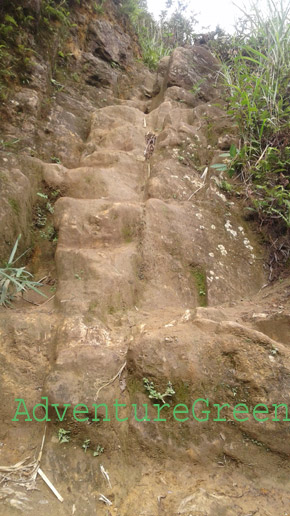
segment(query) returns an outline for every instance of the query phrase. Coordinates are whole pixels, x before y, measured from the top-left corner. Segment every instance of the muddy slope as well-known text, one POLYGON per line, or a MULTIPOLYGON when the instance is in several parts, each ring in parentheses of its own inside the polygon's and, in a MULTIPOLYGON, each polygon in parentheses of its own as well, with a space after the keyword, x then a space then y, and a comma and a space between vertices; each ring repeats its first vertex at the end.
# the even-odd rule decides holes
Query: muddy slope
POLYGON ((0 450, 1 465, 12 465, 25 458, 38 456, 45 427, 43 422, 12 421, 16 408, 15 398, 23 398, 30 414, 43 395, 58 406, 87 404, 89 421, 76 422, 70 409, 61 424, 51 409, 40 467, 65 499, 61 504, 38 476, 35 490, 29 491, 8 479, 0 485, 1 515, 28 514, 151 516, 185 516, 287 515, 290 506, 289 487, 289 422, 273 422, 273 403, 289 403, 290 357, 289 347, 290 283, 287 279, 275 286, 268 286, 263 261, 264 251, 256 233, 242 217, 242 209, 237 196, 226 197, 220 186, 222 179, 210 165, 222 161, 220 154, 238 137, 224 110, 221 92, 216 85, 217 63, 205 47, 176 49, 171 58, 162 60, 158 73, 152 74, 141 67, 126 74, 105 67, 108 60, 121 60, 128 43, 121 30, 114 33, 123 52, 115 56, 116 48, 105 36, 108 29, 103 25, 90 36, 106 53, 87 47, 78 59, 85 59, 91 79, 81 92, 69 82, 66 89, 56 94, 45 127, 47 142, 42 135, 41 148, 52 144, 61 164, 23 154, 3 162, 27 188, 18 191, 22 204, 23 191, 32 192, 22 213, 28 213, 38 186, 33 186, 35 179, 50 192, 60 192, 54 206, 53 221, 58 237, 54 260, 40 247, 41 258, 34 257, 36 270, 48 272, 57 282, 46 300, 27 297, 38 305, 17 301, 14 310, 1 309, 1 405, 0 450), (211 412, 215 418, 214 404, 226 403, 226 421, 175 420, 171 411, 176 404, 190 407, 197 398, 209 398, 211 412), (156 409, 144 386, 144 377, 153 382, 157 392, 164 393, 170 381, 176 394, 167 398, 166 422, 156 421, 156 409), (240 402, 252 409, 261 402, 270 407, 269 420, 262 423, 251 417, 248 422, 233 419, 233 407, 240 402), (145 135, 150 131, 158 137, 150 160, 144 160, 145 135), (59 444, 58 435, 60 428, 70 431, 70 442, 59 444), (144 418, 144 404, 148 404, 148 421, 136 421, 131 404, 136 404, 138 419, 144 418), (93 66, 103 67, 102 86, 91 71, 93 66), (127 405, 118 412, 123 422, 115 420, 114 400, 127 405), (108 416, 101 406, 97 422, 92 403, 107 404, 108 416), (109 474, 110 484, 100 473, 101 464, 109 474), (100 493, 110 499, 112 506, 100 501, 100 493), (189 90, 203 79, 199 93, 189 90), (101 108, 98 96, 108 104, 101 108), (98 446, 105 450, 94 456, 98 446))

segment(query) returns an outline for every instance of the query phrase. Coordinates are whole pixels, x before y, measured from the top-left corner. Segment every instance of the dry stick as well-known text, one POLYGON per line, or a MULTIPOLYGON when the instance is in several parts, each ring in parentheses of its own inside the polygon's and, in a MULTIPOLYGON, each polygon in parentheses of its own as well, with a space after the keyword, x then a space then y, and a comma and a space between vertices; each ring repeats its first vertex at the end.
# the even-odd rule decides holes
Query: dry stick
MULTIPOLYGON (((39 467, 41 461, 43 449, 46 436, 46 432, 47 426, 46 424, 45 427, 44 432, 41 445, 37 461, 38 467, 39 467)), ((36 470, 35 477, 33 478, 36 478, 37 472, 36 470)))
POLYGON ((34 474, 34 478, 35 480, 37 474, 39 474, 44 481, 52 491, 59 500, 61 502, 65 501, 64 500, 63 498, 56 489, 43 472, 40 467, 40 463, 42 456, 43 449, 46 435, 46 430, 47 426, 45 426, 45 430, 44 433, 40 450, 37 461, 38 466, 34 474))
POLYGON ((38 303, 34 302, 27 299, 23 296, 22 295, 22 299, 27 302, 33 305, 38 306, 42 306, 38 303))
POLYGON ((64 501, 64 500, 62 496, 61 496, 57 490, 50 481, 41 469, 39 466, 38 471, 38 473, 44 481, 52 491, 61 503, 62 502, 64 501))
POLYGON ((263 158, 269 146, 268 144, 266 147, 257 161, 256 160, 255 166, 257 166, 257 165, 263 158))
POLYGON ((52 296, 47 300, 43 303, 39 304, 40 307, 44 306, 46 304, 50 301, 55 297, 55 294, 52 296))
POLYGON ((193 196, 194 195, 199 191, 205 186, 205 182, 207 177, 208 169, 208 167, 206 167, 201 177, 202 181, 203 179, 203 184, 195 191, 189 196, 188 201, 190 201, 193 196))
POLYGON ((194 195, 204 187, 205 186, 204 184, 201 186, 189 196, 188 201, 190 201, 193 196, 194 195))
POLYGON ((42 442, 37 460, 35 460, 28 464, 24 464, 30 459, 28 457, 12 466, 7 467, 3 466, 0 467, 0 472, 8 473, 9 475, 2 478, 0 482, 1 483, 5 481, 12 481, 19 484, 27 484, 27 489, 30 488, 32 489, 35 481, 40 463, 41 458, 45 440, 46 432, 46 425, 45 427, 42 442), (10 478, 13 473, 17 472, 18 470, 20 474, 26 474, 27 478, 25 479, 21 478, 21 477, 16 480, 10 478))
POLYGON ((100 387, 99 388, 96 395, 96 401, 97 399, 99 394, 102 389, 108 386, 116 380, 121 374, 125 367, 126 367, 127 363, 125 362, 120 369, 116 375, 107 382, 105 383, 100 387))
POLYGON ((148 180, 150 178, 151 172, 150 162, 148 162, 148 169, 147 167, 148 171, 148 180))
POLYGON ((26 489, 33 489, 37 475, 38 473, 41 477, 50 488, 58 499, 63 503, 63 498, 54 487, 41 469, 40 464, 41 459, 46 435, 46 425, 44 431, 44 432, 40 449, 37 460, 35 460, 28 464, 25 464, 29 457, 28 457, 12 466, 4 467, 6 466, 0 466, 0 472, 6 473, 8 474, 1 479, 0 484, 5 481, 12 481, 20 485, 26 484, 26 489), (27 478, 25 479, 21 478, 14 480, 10 476, 16 472, 26 474, 27 478), (30 468, 33 471, 29 472, 30 468))

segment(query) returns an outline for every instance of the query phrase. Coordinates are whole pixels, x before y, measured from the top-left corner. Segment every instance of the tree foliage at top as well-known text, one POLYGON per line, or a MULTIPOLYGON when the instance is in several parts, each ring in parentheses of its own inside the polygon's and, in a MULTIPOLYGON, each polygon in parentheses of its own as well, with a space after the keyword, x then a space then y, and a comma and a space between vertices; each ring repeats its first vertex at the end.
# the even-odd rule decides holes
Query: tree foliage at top
POLYGON ((165 56, 170 54, 175 47, 193 43, 194 37, 194 27, 196 23, 196 17, 189 9, 189 2, 182 0, 167 0, 166 7, 161 13, 158 21, 154 20, 148 11, 146 0, 125 0, 122 9, 129 17, 137 33, 142 50, 143 60, 151 69, 155 69, 160 59, 165 56))

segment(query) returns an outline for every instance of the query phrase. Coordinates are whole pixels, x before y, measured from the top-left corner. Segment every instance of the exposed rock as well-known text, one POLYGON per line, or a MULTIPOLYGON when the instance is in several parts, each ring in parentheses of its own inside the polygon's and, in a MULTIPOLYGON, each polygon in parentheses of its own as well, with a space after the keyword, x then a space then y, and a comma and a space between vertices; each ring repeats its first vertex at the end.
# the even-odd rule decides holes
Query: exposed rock
POLYGON ((214 84, 217 77, 218 63, 209 50, 201 46, 195 46, 193 47, 179 47, 174 50, 170 59, 167 81, 167 86, 178 86, 182 88, 189 89, 198 88, 200 97, 202 95, 205 102, 217 96, 217 92, 214 84))
POLYGON ((164 56, 159 62, 157 70, 157 74, 162 76, 163 78, 167 73, 170 61, 170 56, 164 56))
POLYGON ((28 9, 34 13, 38 15, 40 14, 41 4, 42 4, 42 0, 23 0, 22 2, 22 6, 24 9, 28 9))
POLYGON ((17 103, 17 110, 26 112, 36 117, 38 116, 40 108, 40 99, 39 95, 35 90, 31 89, 24 89, 24 88, 15 95, 14 99, 17 103))
POLYGON ((124 65, 132 60, 131 41, 129 36, 123 32, 119 26, 115 24, 114 27, 108 20, 96 20, 89 25, 88 36, 88 48, 90 52, 97 56, 110 62, 117 63, 120 65, 124 65))
POLYGON ((231 146, 232 143, 234 143, 233 141, 233 137, 227 134, 220 137, 219 136, 218 143, 218 148, 222 150, 229 150, 231 146))
POLYGON ((160 84, 156 79, 156 75, 152 73, 148 70, 144 78, 144 82, 142 86, 142 90, 145 96, 150 98, 153 97, 159 93, 161 85, 160 84))
POLYGON ((201 102, 202 101, 198 101, 198 96, 191 93, 183 88, 181 88, 177 86, 174 86, 167 88, 165 95, 165 99, 167 99, 175 101, 180 103, 184 103, 186 105, 191 107, 195 107, 197 104, 201 102))
MULTIPOLYGON (((263 443, 265 447, 288 456, 290 451, 287 435, 288 429, 283 420, 285 416, 285 409, 281 408, 279 414, 280 421, 272 422, 275 415, 273 404, 284 403, 289 406, 289 386, 290 356, 287 348, 258 332, 231 321, 218 323, 199 317, 189 322, 181 317, 172 321, 163 319, 163 323, 160 328, 147 326, 138 343, 135 341, 129 352, 128 358, 131 375, 139 381, 150 372, 150 378, 157 384, 160 391, 169 379, 176 386, 177 400, 183 394, 183 402, 191 409, 192 403, 198 398, 209 398, 209 411, 208 421, 196 424, 193 420, 191 411, 186 423, 188 440, 194 439, 201 444, 204 436, 208 435, 209 442, 213 442, 223 431, 226 439, 221 441, 219 453, 229 453, 243 462, 250 459, 251 450, 242 443, 230 441, 232 430, 227 423, 214 424, 213 419, 217 419, 214 404, 228 403, 230 407, 225 409, 226 419, 235 421, 235 426, 250 439, 263 443), (236 419, 243 419, 246 415, 233 417, 233 406, 243 402, 248 408, 248 421, 240 422, 236 419), (268 407, 268 414, 261 414, 256 417, 264 420, 263 424, 254 419, 251 412, 260 402, 268 407)), ((156 436, 163 433, 158 424, 156 428, 152 428, 152 440, 156 441, 156 436)), ((211 453, 216 454, 217 450, 208 446, 207 461, 211 453)), ((163 445, 166 439, 163 435, 160 441, 163 445)), ((207 406, 200 403, 198 410, 207 406)), ((149 439, 148 430, 145 439, 149 439)), ((203 418, 198 411, 198 417, 203 418)))
POLYGON ((116 86, 118 74, 110 65, 99 58, 90 53, 82 53, 82 67, 85 77, 86 82, 91 85, 96 87, 107 86, 116 86))

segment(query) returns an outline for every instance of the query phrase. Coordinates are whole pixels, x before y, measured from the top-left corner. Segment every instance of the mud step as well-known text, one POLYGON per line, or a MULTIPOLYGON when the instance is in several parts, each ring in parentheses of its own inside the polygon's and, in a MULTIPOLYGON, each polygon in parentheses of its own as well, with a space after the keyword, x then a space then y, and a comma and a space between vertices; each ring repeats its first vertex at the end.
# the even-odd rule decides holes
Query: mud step
POLYGON ((58 242, 60 246, 67 246, 71 248, 88 248, 97 249, 108 245, 113 246, 132 242, 137 239, 140 233, 142 224, 143 209, 141 203, 125 202, 114 203, 104 200, 93 200, 89 199, 83 200, 65 197, 59 199, 55 206, 55 225, 59 232, 58 242))

